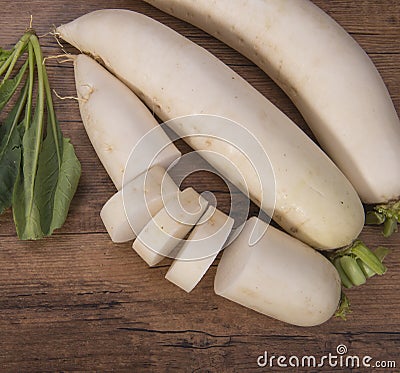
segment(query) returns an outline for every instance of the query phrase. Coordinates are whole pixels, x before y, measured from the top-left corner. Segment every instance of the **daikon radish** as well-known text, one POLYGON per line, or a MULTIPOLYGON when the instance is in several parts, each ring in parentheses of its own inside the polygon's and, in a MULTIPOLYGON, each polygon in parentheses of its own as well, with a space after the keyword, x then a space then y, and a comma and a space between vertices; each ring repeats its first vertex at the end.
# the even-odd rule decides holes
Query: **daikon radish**
POLYGON ((206 210, 208 202, 202 197, 192 188, 188 188, 176 195, 176 198, 172 198, 148 223, 139 234, 134 242, 132 247, 149 266, 153 266, 159 263, 165 257, 169 255, 172 251, 194 226, 206 210))
MULTIPOLYGON (((207 51, 165 26, 141 14, 123 10, 98 10, 57 28, 58 35, 77 48, 102 60, 107 68, 123 81, 164 121, 186 115, 202 113, 225 117, 240 124, 259 141, 272 164, 276 183, 276 202, 274 218, 283 228, 295 236, 315 247, 326 249, 341 247, 351 243, 361 230, 364 222, 364 215, 361 203, 353 187, 327 156, 284 114, 236 73, 207 51)), ((219 153, 234 160, 240 151, 240 138, 237 147, 228 143, 221 147, 219 142, 213 140, 214 132, 218 132, 218 128, 210 128, 208 141, 190 141, 197 151, 206 148, 219 153)), ((252 179, 253 170, 237 164, 247 183, 252 199, 265 210, 271 210, 270 199, 264 197, 257 180, 252 179)), ((181 136, 198 134, 199 128, 195 126, 179 126, 179 122, 174 122, 177 126, 173 129, 181 136)), ((215 161, 213 166, 229 179, 229 170, 225 170, 215 161)))
POLYGON ((204 0, 200 1, 186 0, 144 0, 160 9, 201 28, 240 52, 260 67, 287 93, 304 117, 321 145, 353 184, 365 203, 379 203, 400 199, 400 123, 387 89, 377 70, 368 56, 350 35, 328 15, 308 0, 289 1, 285 0, 204 0))
POLYGON ((181 155, 163 131, 159 131, 145 147, 146 152, 141 154, 141 158, 129 163, 131 170, 126 170, 126 165, 130 154, 135 146, 148 131, 159 125, 150 112, 132 91, 99 64, 88 56, 82 54, 75 57, 74 64, 76 86, 82 120, 91 142, 104 167, 118 190, 122 187, 124 173, 130 172, 128 178, 125 174, 124 183, 128 182, 153 165, 159 165, 166 168, 181 155))
POLYGON ((207 271, 226 242, 234 224, 234 220, 213 206, 210 206, 207 212, 210 212, 211 217, 203 223, 195 226, 187 239, 183 244, 176 256, 165 277, 167 279, 187 292, 191 292, 207 271))
POLYGON ((291 324, 302 326, 311 326, 320 324, 328 320, 335 312, 339 304, 341 292, 341 283, 338 273, 333 265, 322 255, 305 244, 271 226, 268 227, 266 233, 252 246, 248 245, 252 235, 257 236, 259 232, 257 223, 257 218, 253 217, 247 221, 242 231, 233 243, 225 249, 217 269, 214 285, 215 292, 219 295, 266 315, 291 324))
POLYGON ((178 193, 178 187, 166 172, 161 166, 154 166, 140 175, 124 186, 122 190, 113 195, 106 203, 103 207, 100 213, 101 218, 113 242, 125 242, 134 239, 136 236, 151 219, 164 205, 168 201, 178 193))

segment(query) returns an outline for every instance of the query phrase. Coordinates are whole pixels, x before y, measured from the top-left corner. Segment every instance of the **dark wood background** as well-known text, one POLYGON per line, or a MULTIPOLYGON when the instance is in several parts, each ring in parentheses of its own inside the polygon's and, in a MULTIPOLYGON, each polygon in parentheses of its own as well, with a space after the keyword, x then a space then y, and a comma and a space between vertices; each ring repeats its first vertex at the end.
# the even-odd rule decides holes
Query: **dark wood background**
MULTIPOLYGON (((187 294, 164 279, 169 264, 167 260, 151 270, 132 250, 130 244, 112 244, 99 217, 100 208, 114 192, 113 186, 98 160, 84 132, 76 101, 55 99, 55 105, 64 133, 71 138, 82 165, 82 178, 66 224, 53 237, 37 242, 17 241, 10 211, 0 217, 0 371, 68 371, 72 370, 123 371, 181 371, 218 372, 257 371, 256 358, 266 350, 271 354, 299 355, 336 353, 336 345, 346 344, 350 355, 370 355, 376 360, 396 360, 399 368, 400 326, 400 233, 385 241, 378 228, 365 228, 361 236, 369 246, 386 245, 394 250, 387 260, 388 272, 385 276, 373 278, 368 284, 348 292, 353 310, 347 321, 333 319, 321 326, 310 328, 293 327, 254 312, 215 295, 213 291, 214 264, 203 280, 191 294, 187 294)), ((142 12, 166 24, 208 49, 245 78, 307 131, 304 122, 289 100, 258 68, 237 53, 206 34, 139 1, 106 0, 66 1, 53 0, 15 1, 0 0, 0 46, 12 47, 29 23, 29 17, 33 14, 33 26, 42 37, 45 55, 59 54, 60 50, 53 38, 46 34, 56 25, 67 22, 89 11, 106 7, 125 8, 142 12)), ((344 26, 370 55, 383 77, 393 98, 396 108, 400 110, 400 3, 396 0, 313 0, 344 26)), ((51 60, 47 63, 52 86, 62 96, 75 95, 72 65, 51 60)), ((199 190, 215 190, 222 209, 227 209, 229 198, 222 182, 214 177, 197 174, 187 180, 199 190)), ((382 165, 382 172, 391 172, 382 165)))

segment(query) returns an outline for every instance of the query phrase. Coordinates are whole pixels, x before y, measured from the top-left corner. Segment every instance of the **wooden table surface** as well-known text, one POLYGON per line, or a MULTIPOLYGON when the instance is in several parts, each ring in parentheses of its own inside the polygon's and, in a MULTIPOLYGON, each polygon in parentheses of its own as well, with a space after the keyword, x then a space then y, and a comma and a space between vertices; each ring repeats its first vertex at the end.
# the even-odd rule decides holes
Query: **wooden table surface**
MULTIPOLYGON (((17 241, 10 211, 0 217, 0 371, 103 371, 230 372, 263 370, 257 367, 257 357, 266 351, 270 354, 292 356, 335 354, 338 344, 346 344, 349 354, 361 356, 369 355, 376 360, 396 360, 400 371, 400 232, 385 240, 377 228, 366 227, 361 236, 369 246, 384 245, 394 250, 386 262, 389 269, 385 276, 372 278, 366 285, 348 292, 353 311, 346 322, 335 318, 320 326, 311 328, 294 327, 264 316, 217 296, 213 292, 213 280, 216 269, 216 262, 192 294, 187 294, 164 279, 169 264, 167 260, 151 270, 133 251, 130 244, 112 244, 99 217, 100 208, 114 192, 114 187, 99 162, 81 125, 77 101, 55 99, 55 105, 63 132, 71 138, 82 165, 82 177, 65 226, 52 237, 38 242, 17 241)), ((109 7, 132 9, 153 17, 178 31, 209 50, 239 73, 309 133, 301 117, 289 100, 269 78, 245 58, 206 34, 137 0, 107 0, 65 1, 56 0, 8 1, 0 0, 0 46, 11 47, 29 24, 29 16, 33 15, 33 24, 41 38, 46 56, 60 54, 60 48, 48 33, 54 25, 62 24, 92 10, 109 7)), ((389 89, 396 107, 400 111, 400 3, 396 0, 313 0, 352 34, 374 61, 389 89)), ((72 65, 51 60, 47 63, 52 87, 62 96, 75 95, 72 65)), ((212 176, 194 175, 185 183, 194 185, 199 190, 215 191, 221 208, 227 212, 229 198, 222 181, 212 176)), ((329 371, 334 368, 324 367, 313 371, 329 371)), ((296 371, 291 369, 276 368, 277 371, 296 371)), ((343 368, 338 371, 352 371, 343 368)))

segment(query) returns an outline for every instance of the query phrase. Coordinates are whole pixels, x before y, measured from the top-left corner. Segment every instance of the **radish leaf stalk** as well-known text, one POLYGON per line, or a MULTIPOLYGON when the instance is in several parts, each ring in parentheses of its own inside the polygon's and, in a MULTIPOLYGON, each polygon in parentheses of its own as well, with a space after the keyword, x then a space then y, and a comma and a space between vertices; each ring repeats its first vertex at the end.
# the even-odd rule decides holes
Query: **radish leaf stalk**
MULTIPOLYGON (((347 289, 364 284, 368 278, 370 278, 377 274, 382 275, 387 271, 386 267, 383 263, 384 258, 390 253, 390 250, 381 246, 372 251, 360 240, 356 240, 351 246, 341 250, 336 251, 328 255, 328 257, 335 267, 339 274, 341 281, 343 287, 347 289)), ((339 306, 335 316, 339 317, 346 321, 346 314, 350 313, 350 302, 343 290, 339 306)))
POLYGON ((7 80, 0 83, 0 111, 2 110, 9 101, 16 91, 20 84, 24 76, 26 70, 27 64, 26 65, 25 63, 16 76, 12 79, 7 80))
MULTIPOLYGON (((368 279, 378 273, 369 266, 364 262, 358 259, 359 264, 364 273, 368 279)), ((383 261, 386 256, 390 253, 389 249, 385 247, 379 246, 374 251, 374 253, 381 263, 383 261)))
POLYGON ((358 286, 365 283, 366 279, 371 277, 376 274, 383 275, 387 269, 383 262, 384 259, 390 251, 389 249, 379 246, 375 251, 371 251, 362 241, 356 240, 350 247, 336 251, 328 256, 337 269, 342 281, 342 285, 346 288, 350 288, 354 286, 358 286))
POLYGON ((383 204, 375 206, 373 210, 367 212, 366 217, 366 224, 375 225, 383 225, 383 236, 387 237, 391 236, 393 233, 398 231, 398 226, 397 226, 400 222, 400 201, 394 201, 387 204, 383 204))

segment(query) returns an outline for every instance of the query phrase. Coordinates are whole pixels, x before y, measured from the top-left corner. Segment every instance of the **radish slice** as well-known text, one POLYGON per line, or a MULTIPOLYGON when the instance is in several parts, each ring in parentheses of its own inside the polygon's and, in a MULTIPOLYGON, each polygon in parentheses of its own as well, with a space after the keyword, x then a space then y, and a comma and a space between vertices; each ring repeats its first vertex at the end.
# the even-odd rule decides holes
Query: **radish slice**
POLYGON ((101 218, 113 242, 125 242, 134 239, 148 222, 163 206, 166 202, 178 193, 178 187, 162 167, 158 166, 154 166, 148 171, 135 178, 120 191, 110 198, 103 207, 100 213, 101 218))
POLYGON ((181 288, 187 292, 191 292, 204 275, 224 245, 232 229, 234 223, 233 219, 211 205, 206 213, 212 216, 204 223, 196 225, 178 252, 177 257, 174 261, 166 274, 165 278, 181 288))
POLYGON ((146 150, 141 154, 141 158, 129 163, 129 170, 125 169, 131 152, 146 133, 151 130, 158 127, 158 123, 147 108, 132 91, 103 67, 90 57, 82 54, 77 56, 74 61, 75 78, 82 121, 91 142, 99 158, 116 187, 119 191, 123 183, 127 183, 138 175, 154 165, 162 165, 166 170, 181 154, 160 127, 157 136, 152 136, 152 141, 142 148, 146 150), (129 176, 124 176, 124 172, 129 172, 129 176))
POLYGON ((301 326, 311 326, 320 324, 328 320, 336 310, 340 299, 341 285, 338 273, 333 265, 322 255, 305 244, 282 232, 270 226, 261 238, 257 236, 259 232, 256 228, 261 226, 254 216, 247 221, 242 231, 233 243, 225 249, 217 269, 214 286, 215 292, 219 295, 264 314, 288 323, 301 326), (254 242, 258 239, 256 243, 251 246, 248 242, 254 242))
POLYGON ((159 263, 164 257, 169 255, 172 251, 194 226, 203 214, 209 203, 192 188, 186 188, 183 192, 176 194, 176 198, 172 198, 148 223, 139 234, 132 247, 149 266, 153 266, 159 263))

